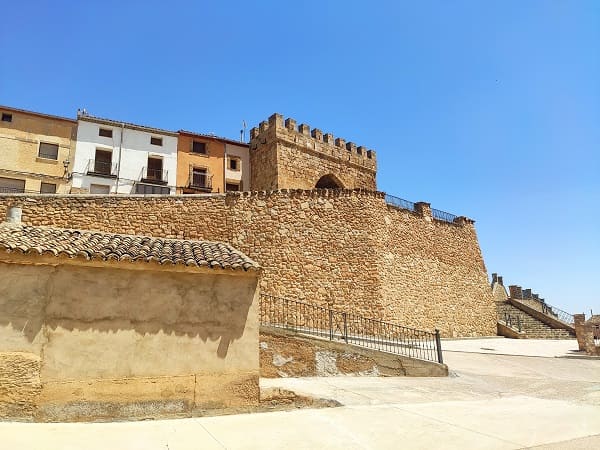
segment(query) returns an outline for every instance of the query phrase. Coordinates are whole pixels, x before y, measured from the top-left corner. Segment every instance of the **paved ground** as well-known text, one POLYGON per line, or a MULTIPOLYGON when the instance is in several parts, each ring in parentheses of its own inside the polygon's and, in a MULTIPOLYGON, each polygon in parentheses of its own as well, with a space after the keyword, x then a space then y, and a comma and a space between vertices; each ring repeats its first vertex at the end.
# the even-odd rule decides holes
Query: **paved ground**
POLYGON ((0 423, 0 440, 2 448, 87 449, 201 449, 219 448, 296 449, 309 448, 354 449, 409 448, 512 449, 536 446, 549 449, 600 449, 600 360, 521 356, 533 352, 536 347, 548 355, 565 355, 576 346, 575 341, 536 341, 486 339, 444 342, 444 347, 463 350, 445 352, 445 359, 452 371, 449 378, 358 378, 346 377, 262 380, 265 387, 283 387, 297 392, 340 401, 345 406, 336 408, 159 421, 88 424, 40 424, 0 423), (499 354, 483 354, 481 347, 496 349, 499 354))
POLYGON ((543 340, 533 339, 516 341, 512 339, 508 339, 501 337, 491 337, 482 339, 442 339, 442 346, 445 351, 456 351, 473 353, 496 354, 502 354, 528 356, 555 357, 576 357, 581 355, 577 350, 577 346, 574 340, 543 340))

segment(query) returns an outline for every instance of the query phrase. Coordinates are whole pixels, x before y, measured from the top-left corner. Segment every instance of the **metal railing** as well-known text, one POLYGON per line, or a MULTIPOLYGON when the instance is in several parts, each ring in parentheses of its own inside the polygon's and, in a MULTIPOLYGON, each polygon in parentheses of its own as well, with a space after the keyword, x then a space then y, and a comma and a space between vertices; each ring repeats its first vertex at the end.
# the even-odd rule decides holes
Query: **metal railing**
MULTIPOLYGON (((0 193, 25 193, 26 191, 25 189, 24 188, 20 188, 6 187, 0 186, 0 193)), ((27 192, 34 192, 32 191, 27 191, 27 192)))
POLYGON ((143 167, 140 179, 143 181, 150 182, 167 183, 168 179, 168 170, 147 167, 143 167))
POLYGON ((205 173, 191 173, 189 181, 189 187, 193 188, 206 189, 212 189, 212 175, 205 173))
POLYGON ((117 173, 117 164, 107 161, 89 159, 86 173, 89 175, 103 176, 110 177, 116 177, 117 173))
POLYGON ((450 223, 454 223, 455 220, 458 216, 455 215, 447 212, 435 209, 431 208, 432 216, 434 219, 450 223))
POLYGON ((569 325, 574 326, 574 319, 573 315, 554 306, 548 304, 542 299, 536 296, 530 295, 525 295, 523 291, 520 297, 510 297, 540 312, 569 325))
POLYGON ((366 318, 355 314, 340 311, 299 301, 261 294, 260 309, 260 324, 290 330, 302 334, 311 335, 331 340, 340 340, 346 343, 418 359, 443 363, 439 329, 433 332, 406 327, 373 319, 366 318))
MULTIPOLYGON (((411 212, 416 212, 415 203, 399 197, 393 196, 385 193, 385 200, 388 205, 401 209, 407 210, 411 212)), ((431 212, 433 219, 449 223, 455 223, 455 220, 458 216, 447 212, 432 208, 431 212)))
POLYGON ((504 316, 503 314, 505 324, 509 327, 514 329, 518 329, 519 332, 522 332, 522 328, 520 316, 518 315, 512 315, 507 312, 504 312, 504 316))
POLYGON ((573 315, 558 308, 547 304, 545 302, 541 302, 542 308, 542 313, 553 316, 559 320, 570 325, 574 326, 574 319, 573 315))
POLYGON ((387 204, 398 208, 407 210, 415 213, 415 205, 413 202, 397 197, 385 193, 385 200, 387 204))

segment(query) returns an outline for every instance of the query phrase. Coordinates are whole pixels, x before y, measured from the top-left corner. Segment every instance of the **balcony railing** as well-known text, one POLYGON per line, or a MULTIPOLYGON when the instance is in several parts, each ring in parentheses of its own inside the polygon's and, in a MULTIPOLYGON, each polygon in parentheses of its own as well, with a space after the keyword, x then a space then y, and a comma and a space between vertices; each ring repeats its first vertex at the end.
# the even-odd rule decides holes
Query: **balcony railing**
POLYGON ((143 167, 140 179, 143 182, 153 184, 167 184, 168 180, 168 171, 161 169, 147 167, 143 167))
POLYGON ((86 171, 88 175, 105 177, 116 178, 117 174, 117 163, 114 163, 106 161, 90 159, 86 171))
MULTIPOLYGON (((0 193, 25 193, 26 191, 25 189, 23 188, 19 188, 3 186, 0 186, 0 193)), ((28 191, 26 192, 35 192, 33 191, 28 191)))
POLYGON ((195 189, 212 190, 212 175, 207 173, 191 173, 189 180, 188 187, 195 189))

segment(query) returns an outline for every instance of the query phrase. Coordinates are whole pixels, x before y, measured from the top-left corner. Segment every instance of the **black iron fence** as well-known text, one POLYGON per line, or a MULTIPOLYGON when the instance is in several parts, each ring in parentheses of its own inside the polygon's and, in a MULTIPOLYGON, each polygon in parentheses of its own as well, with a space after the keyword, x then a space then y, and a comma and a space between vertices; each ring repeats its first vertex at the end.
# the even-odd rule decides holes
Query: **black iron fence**
POLYGON ((522 332, 522 326, 520 316, 518 315, 511 314, 507 312, 504 312, 503 317, 503 319, 506 325, 511 328, 516 329, 520 332, 522 332))
POLYGON ((386 193, 385 198, 386 203, 390 205, 398 208, 407 210, 415 213, 415 205, 413 202, 387 194, 386 193))
POLYGON ((431 208, 432 216, 434 219, 450 223, 454 223, 455 220, 458 216, 455 215, 447 212, 435 209, 431 208))
POLYGON ((140 178, 142 181, 162 183, 167 183, 168 179, 168 171, 159 168, 143 167, 142 174, 140 178))
POLYGON ((407 356, 418 359, 443 363, 439 329, 433 332, 411 328, 364 317, 351 313, 344 312, 299 301, 261 294, 260 309, 260 316, 261 324, 294 331, 298 333, 315 336, 331 340, 340 340, 347 343, 390 353, 407 356))
MULTIPOLYGON (((387 204, 394 207, 412 212, 416 212, 415 203, 396 196, 385 194, 385 200, 387 204)), ((432 208, 431 211, 433 219, 450 223, 455 223, 455 220, 458 216, 450 213, 432 208)))
POLYGON ((90 159, 88 162, 86 173, 90 175, 96 175, 110 177, 116 177, 117 171, 117 163, 112 163, 111 161, 107 161, 90 159))

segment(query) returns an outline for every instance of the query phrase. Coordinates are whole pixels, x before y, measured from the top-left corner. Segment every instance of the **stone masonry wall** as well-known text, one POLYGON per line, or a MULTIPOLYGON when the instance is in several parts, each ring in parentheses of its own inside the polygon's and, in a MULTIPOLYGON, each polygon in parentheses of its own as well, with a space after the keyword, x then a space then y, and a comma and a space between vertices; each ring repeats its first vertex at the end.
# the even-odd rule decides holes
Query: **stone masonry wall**
POLYGON ((257 261, 264 269, 261 285, 262 292, 329 306, 417 328, 439 328, 444 336, 495 335, 494 305, 474 227, 470 221, 450 224, 387 206, 383 193, 345 190, 283 190, 271 192, 232 193, 201 196, 136 196, 124 197, 102 196, 0 196, 0 214, 5 214, 9 205, 20 204, 23 208, 23 222, 34 225, 46 225, 189 239, 215 240, 228 242, 257 261))
POLYGON ((251 140, 250 145, 252 189, 257 190, 288 189, 288 188, 313 189, 321 178, 328 175, 334 179, 338 187, 349 189, 359 188, 370 190, 376 190, 376 155, 373 151, 340 138, 334 139, 333 135, 315 128, 311 130, 310 126, 305 124, 296 125, 296 121, 292 119, 283 120, 281 115, 273 113, 268 122, 262 122, 259 127, 251 129, 251 140))

